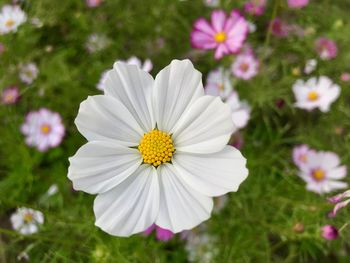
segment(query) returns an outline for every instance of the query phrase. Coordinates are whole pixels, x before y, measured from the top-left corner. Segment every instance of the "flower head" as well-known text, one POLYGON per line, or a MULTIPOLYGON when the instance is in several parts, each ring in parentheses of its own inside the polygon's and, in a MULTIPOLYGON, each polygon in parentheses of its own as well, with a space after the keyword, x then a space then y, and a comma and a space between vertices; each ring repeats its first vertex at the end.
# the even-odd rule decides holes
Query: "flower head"
POLYGON ((29 64, 20 65, 20 70, 19 77, 21 80, 23 82, 29 85, 36 79, 39 73, 39 71, 35 63, 27 63, 29 64))
POLYGON ((304 69, 304 73, 308 75, 309 74, 311 73, 316 69, 317 65, 317 60, 315 59, 309 59, 308 61, 307 59, 304 69))
POLYGON ((144 231, 154 224, 175 233, 192 228, 209 218, 213 205, 212 196, 219 196, 231 191, 235 191, 248 175, 248 171, 245 167, 246 160, 237 149, 227 145, 234 127, 229 107, 218 98, 204 95, 200 72, 196 71, 189 60, 180 61, 174 60, 156 76, 155 80, 149 74, 138 67, 121 62, 116 62, 113 69, 109 71, 103 95, 93 96, 82 102, 75 122, 80 132, 87 138, 88 142, 71 158, 68 176, 72 181, 75 190, 82 190, 91 194, 98 194, 94 202, 95 224, 110 235, 127 236, 144 231))
POLYGON ((27 16, 26 15, 21 9, 19 6, 6 5, 2 7, 0 14, 0 35, 6 34, 12 32, 16 32, 18 27, 22 24, 27 20, 27 16))
POLYGON ((337 55, 338 49, 336 43, 332 40, 324 37, 320 37, 322 38, 317 39, 315 43, 315 47, 316 51, 319 55, 321 59, 325 60, 329 60, 335 58, 337 55))
POLYGON ((203 49, 215 49, 215 59, 220 59, 225 55, 238 53, 244 43, 249 30, 248 22, 236 11, 233 11, 230 16, 227 16, 223 10, 217 10, 212 12, 210 23, 203 18, 199 18, 194 24, 191 34, 191 43, 194 48, 203 49))
POLYGON ((343 72, 340 77, 340 79, 344 82, 350 82, 350 73, 347 72, 343 72))
POLYGON ((21 127, 21 132, 26 136, 26 140, 27 145, 35 147, 40 151, 45 151, 50 148, 57 147, 61 142, 65 132, 65 129, 59 114, 51 111, 45 108, 41 108, 40 110, 30 112, 26 117, 25 123, 21 127))
POLYGON ((14 104, 18 101, 20 97, 20 93, 18 88, 15 86, 11 86, 6 88, 2 91, 1 98, 1 102, 6 105, 13 104, 14 104))
POLYGON ((110 45, 110 41, 106 35, 97 33, 92 33, 94 34, 89 35, 85 44, 85 47, 89 53, 95 53, 105 49, 106 48, 110 45))
POLYGON ((285 37, 289 35, 289 25, 285 22, 279 18, 276 18, 270 22, 271 33, 275 36, 280 37, 285 37))
POLYGON ((228 70, 226 70, 222 67, 219 68, 211 71, 210 71, 206 80, 205 93, 208 95, 216 96, 220 96, 222 99, 226 99, 232 91, 233 89, 232 84, 230 78, 230 74, 228 70))
POLYGON ((237 129, 241 129, 245 127, 248 123, 250 116, 251 109, 249 105, 246 101, 240 101, 238 94, 236 91, 232 91, 230 95, 226 101, 226 103, 230 106, 231 110, 231 114, 232 120, 237 129))
POLYGON ((242 54, 238 55, 231 67, 232 72, 234 76, 241 79, 248 80, 252 78, 257 75, 258 72, 259 62, 252 54, 242 54))
POLYGON ((39 228, 39 226, 43 224, 44 222, 44 217, 42 213, 42 212, 28 208, 22 207, 18 208, 16 212, 11 215, 10 219, 13 229, 24 235, 34 234, 34 233, 38 232, 39 228))
POLYGON ((288 6, 291 8, 301 8, 309 4, 309 0, 288 0, 288 6))
POLYGON ((97 7, 102 4, 103 0, 86 0, 86 5, 91 8, 97 7))
POLYGON ((309 111, 318 108, 323 112, 328 112, 332 103, 339 97, 340 93, 340 87, 332 82, 329 78, 325 76, 318 77, 318 79, 314 77, 305 82, 301 80, 296 81, 293 86, 293 90, 296 100, 295 106, 302 109, 309 110, 309 111))
POLYGON ((294 164, 298 166, 298 167, 307 166, 309 162, 309 154, 311 153, 315 153, 316 151, 312 149, 309 148, 309 146, 304 144, 305 145, 299 145, 294 147, 293 152, 293 160, 294 164))
POLYGON ((333 240, 338 238, 339 234, 338 229, 335 227, 331 225, 326 225, 322 227, 321 232, 322 237, 328 240, 333 240))
POLYGON ((328 193, 335 190, 342 189, 347 187, 347 183, 338 180, 345 178, 347 171, 346 166, 340 166, 340 159, 335 153, 331 152, 308 152, 308 158, 307 165, 300 166, 300 170, 299 175, 307 184, 307 190, 321 194, 328 193))
POLYGON ((157 240, 161 241, 165 241, 166 242, 170 240, 174 237, 174 233, 169 230, 165 229, 162 228, 154 224, 147 229, 144 232, 145 235, 150 235, 155 229, 156 233, 156 236, 157 240))
POLYGON ((250 1, 246 1, 244 5, 244 11, 252 15, 259 16, 263 14, 265 10, 267 1, 265 0, 248 0, 250 1))

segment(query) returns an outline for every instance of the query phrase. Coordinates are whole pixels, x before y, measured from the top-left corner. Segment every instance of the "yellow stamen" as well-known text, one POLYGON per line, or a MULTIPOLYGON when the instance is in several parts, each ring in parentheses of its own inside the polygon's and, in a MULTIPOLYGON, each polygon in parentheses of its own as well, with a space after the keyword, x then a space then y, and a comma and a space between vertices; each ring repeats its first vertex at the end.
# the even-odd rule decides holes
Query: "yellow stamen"
POLYGON ((144 163, 151 164, 156 167, 163 163, 170 162, 173 154, 175 150, 172 139, 170 135, 162 131, 158 130, 153 130, 150 132, 145 134, 141 140, 138 149, 142 156, 144 163))
POLYGON ((33 222, 33 214, 29 213, 27 213, 23 215, 23 220, 27 223, 31 222, 32 220, 33 222))
POLYGON ((325 172, 321 169, 319 168, 312 171, 312 176, 316 181, 320 181, 324 180, 325 176, 325 172))
POLYGON ((41 132, 44 134, 46 134, 50 132, 51 128, 49 125, 45 124, 41 126, 41 132))
POLYGON ((309 101, 314 101, 318 99, 319 97, 318 93, 315 91, 311 91, 308 93, 308 97, 307 97, 309 101))
POLYGON ((10 19, 6 21, 5 24, 6 27, 12 27, 15 23, 16 22, 12 19, 10 19))
POLYGON ((214 37, 214 38, 217 43, 221 43, 225 41, 227 38, 227 36, 225 32, 218 32, 214 37))

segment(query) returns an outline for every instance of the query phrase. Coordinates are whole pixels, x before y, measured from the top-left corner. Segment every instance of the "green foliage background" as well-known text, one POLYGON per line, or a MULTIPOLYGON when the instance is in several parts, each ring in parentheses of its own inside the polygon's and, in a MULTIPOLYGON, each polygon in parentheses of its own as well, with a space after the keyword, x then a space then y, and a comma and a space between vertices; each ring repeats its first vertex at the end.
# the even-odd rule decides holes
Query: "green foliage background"
MULTIPOLYGON (((0 36, 0 40, 6 47, 6 52, 0 56, 0 90, 13 83, 20 86, 22 97, 19 103, 14 106, 0 106, 0 262, 15 262, 18 254, 26 248, 33 262, 187 262, 183 242, 178 237, 167 243, 158 242, 152 237, 135 236, 128 238, 120 238, 109 236, 94 226, 94 217, 92 209, 93 196, 72 190, 70 181, 66 177, 69 157, 85 142, 73 124, 80 102, 88 96, 100 93, 95 87, 102 71, 111 67, 115 59, 126 59, 133 55, 143 58, 151 58, 154 64, 153 75, 175 58, 190 58, 198 69, 204 74, 220 65, 230 66, 233 57, 227 57, 220 61, 214 61, 212 52, 203 53, 191 50, 189 36, 193 21, 200 16, 209 17, 211 10, 198 0, 177 1, 161 0, 143 1, 105 0, 100 7, 93 9, 87 8, 83 0, 27 0, 22 2, 22 7, 30 18, 37 17, 43 22, 43 27, 37 28, 28 22, 21 26, 17 33, 0 36), (27 112, 44 106, 62 115, 67 132, 61 146, 43 153, 26 146, 19 129, 27 112), (38 234, 23 237, 11 230, 8 217, 20 205, 44 211, 46 223, 38 234), (18 64, 35 61, 40 69, 39 78, 29 87, 21 84, 18 78, 18 64), (84 47, 87 37, 92 33, 104 33, 112 40, 110 46, 104 50, 90 55, 84 47), (47 199, 42 197, 52 183, 57 183, 60 190, 58 194, 47 199), (159 46, 160 41, 164 41, 164 47, 159 46)), ((310 5, 300 10, 289 10, 285 0, 271 0, 263 17, 249 19, 257 25, 257 32, 250 35, 248 40, 254 48, 260 50, 259 56, 263 60, 259 76, 248 82, 240 81, 234 84, 241 97, 249 101, 253 108, 251 121, 243 133, 245 145, 241 152, 247 157, 250 174, 237 193, 231 193, 229 203, 221 213, 212 217, 208 222, 209 232, 219 238, 216 247, 220 250, 214 262, 350 262, 349 227, 343 230, 339 239, 331 242, 323 240, 320 234, 320 226, 330 223, 340 228, 349 218, 350 213, 344 210, 334 219, 327 218, 326 214, 332 207, 326 201, 324 197, 306 191, 304 183, 296 176, 297 170, 291 162, 291 149, 295 144, 306 143, 319 150, 336 151, 347 166, 350 162, 350 129, 349 85, 338 80, 341 72, 350 70, 350 22, 349 18, 350 4, 349 0, 312 0, 310 5), (326 36, 335 40, 339 48, 339 55, 335 60, 319 63, 317 70, 313 75, 327 75, 342 86, 341 97, 332 105, 331 113, 307 112, 293 108, 293 97, 291 86, 297 78, 290 73, 294 67, 303 67, 306 60, 317 56, 314 50, 314 40, 320 36, 326 36), (276 15, 282 17, 305 28, 313 29, 314 33, 303 38, 292 36, 285 39, 276 38, 267 33, 268 21, 276 15), (305 224, 304 233, 296 233, 292 227, 297 223, 305 224), (276 101, 284 99, 287 104, 281 109, 276 106, 276 101), (338 128, 344 129, 341 135, 335 133, 338 128)), ((244 1, 222 0, 221 7, 227 11, 242 7, 244 1)), ((1 6, 11 1, 0 0, 1 6)))

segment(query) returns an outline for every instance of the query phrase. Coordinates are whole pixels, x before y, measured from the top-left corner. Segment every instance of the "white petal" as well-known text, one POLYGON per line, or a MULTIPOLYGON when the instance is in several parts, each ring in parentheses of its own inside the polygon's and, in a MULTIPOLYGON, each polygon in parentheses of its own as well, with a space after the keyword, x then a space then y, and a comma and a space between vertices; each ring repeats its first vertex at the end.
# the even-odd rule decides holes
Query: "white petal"
POLYGON ((229 140, 231 135, 235 130, 231 116, 231 111, 229 106, 225 104, 217 97, 207 96, 203 96, 194 102, 178 122, 173 131, 173 137, 176 149, 176 150, 180 151, 196 153, 213 153, 222 150, 226 145, 229 140))
POLYGON ((123 103, 143 130, 146 132, 152 130, 155 126, 155 121, 153 117, 152 100, 152 93, 154 82, 152 76, 135 65, 130 65, 119 61, 114 64, 114 68, 107 73, 107 78, 105 84, 105 94, 114 97, 123 103))
POLYGON ((178 152, 175 154, 172 162, 177 171, 177 175, 192 188, 207 196, 219 196, 228 192, 237 191, 239 186, 248 176, 248 171, 245 166, 246 164, 246 160, 238 150, 231 146, 226 146, 221 152, 210 154, 194 154, 178 152))
POLYGON ((142 161, 141 155, 137 149, 128 148, 112 142, 92 141, 82 146, 73 157, 69 158, 70 164, 68 172, 68 177, 73 183, 74 190, 81 190, 91 194, 102 193, 107 191, 118 185, 134 172, 141 165, 142 161))
POLYGON ((159 185, 157 172, 153 166, 145 165, 141 165, 139 169, 120 184, 109 191, 98 195, 94 202, 94 211, 96 219, 95 225, 99 227, 104 231, 112 235, 119 236, 128 236, 143 231, 153 224, 159 211, 159 185))
POLYGON ((329 178, 339 180, 337 179, 342 179, 346 176, 347 172, 347 167, 345 166, 339 166, 341 167, 334 168, 328 171, 327 173, 327 177, 329 178))
POLYGON ((212 199, 201 194, 181 182, 177 175, 173 165, 169 164, 163 164, 158 169, 160 188, 160 202, 159 213, 155 223, 162 228, 168 229, 175 233, 177 233, 183 230, 190 229, 196 226, 209 218, 213 207, 213 203, 212 199))
POLYGON ((134 146, 138 145, 140 139, 144 133, 137 122, 123 104, 117 100, 111 97, 102 95, 93 96, 84 101, 80 105, 79 112, 75 122, 76 125, 81 134, 88 140, 98 140, 118 142, 122 145, 129 146, 134 146))
POLYGON ((180 60, 173 60, 170 65, 169 65, 159 72, 155 80, 154 106, 158 129, 168 132, 171 132, 174 126, 191 103, 200 97, 204 95, 204 91, 201 79, 201 73, 195 69, 189 60, 178 61, 180 60))

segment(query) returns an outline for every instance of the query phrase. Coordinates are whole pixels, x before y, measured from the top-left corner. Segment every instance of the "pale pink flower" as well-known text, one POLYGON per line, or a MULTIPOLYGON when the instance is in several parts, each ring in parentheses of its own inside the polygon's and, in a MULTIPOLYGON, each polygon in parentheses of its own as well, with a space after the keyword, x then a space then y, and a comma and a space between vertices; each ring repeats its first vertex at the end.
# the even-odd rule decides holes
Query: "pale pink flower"
POLYGON ((147 229, 143 232, 146 235, 150 235, 155 229, 156 235, 157 240, 164 241, 168 241, 174 237, 174 233, 172 231, 165 229, 162 228, 154 224, 147 229))
POLYGON ((310 111, 318 107, 322 112, 328 112, 332 103, 339 97, 340 93, 340 87, 332 82, 328 77, 324 76, 320 76, 318 79, 314 77, 305 82, 302 80, 297 80, 293 86, 293 90, 296 100, 295 107, 303 109, 310 111))
POLYGON ((285 37, 289 35, 289 28, 288 24, 279 18, 276 18, 270 22, 271 33, 275 36, 280 37, 285 37))
POLYGON ((228 70, 226 70, 222 67, 218 68, 209 72, 206 82, 205 91, 206 95, 219 96, 224 100, 229 96, 233 89, 232 84, 230 78, 230 74, 228 70))
POLYGON ((19 6, 15 5, 4 5, 1 10, 0 13, 0 35, 6 34, 12 32, 16 32, 18 27, 25 22, 26 22, 27 18, 26 14, 23 11, 19 6))
POLYGON ((91 8, 98 7, 101 3, 102 5, 102 1, 104 0, 86 0, 86 5, 91 8))
POLYGON ((29 64, 20 65, 20 68, 19 77, 21 81, 29 85, 33 83, 33 82, 37 77, 39 73, 39 71, 35 63, 27 63, 29 64))
POLYGON ((291 8, 301 8, 309 4, 309 0, 288 0, 288 6, 291 8))
POLYGON ((312 149, 309 148, 309 146, 304 144, 305 145, 299 145, 294 147, 292 157, 293 155, 293 161, 295 165, 299 167, 303 166, 308 165, 309 158, 309 154, 311 153, 315 153, 316 151, 312 149))
POLYGON ((26 137, 25 141, 27 145, 35 147, 40 151, 45 151, 51 148, 58 146, 61 142, 65 132, 65 129, 60 115, 45 108, 42 108, 37 111, 33 111, 27 114, 24 124, 23 123, 21 127, 21 131, 26 137))
POLYGON ((336 195, 332 197, 328 198, 328 201, 335 204, 335 206, 333 210, 331 211, 330 216, 332 217, 336 216, 337 212, 342 208, 346 206, 350 203, 350 190, 348 190, 344 192, 336 195))
POLYGON ((13 229, 20 233, 24 235, 28 235, 33 234, 39 231, 39 227, 44 223, 44 217, 43 213, 37 210, 34 210, 30 208, 21 207, 16 210, 16 212, 11 215, 10 219, 12 226, 13 229))
POLYGON ((322 38, 317 39, 315 43, 315 48, 321 59, 325 60, 329 60, 335 58, 337 55, 338 49, 336 43, 332 40, 324 37, 320 37, 322 38))
POLYGON ((19 89, 15 86, 11 86, 13 87, 8 87, 3 90, 1 96, 1 102, 6 105, 13 104, 15 104, 18 100, 20 98, 20 94, 19 89))
POLYGON ((322 227, 321 232, 322 237, 328 240, 333 240, 339 237, 339 233, 337 229, 337 228, 331 225, 326 225, 322 227))
POLYGON ((343 72, 341 75, 340 79, 344 82, 349 82, 350 80, 350 73, 346 72, 343 72))
POLYGON ((267 1, 265 0, 249 0, 251 1, 246 1, 244 5, 244 11, 252 15, 259 16, 263 14, 265 10, 267 1))
POLYGON ((231 110, 232 122, 233 120, 234 125, 237 129, 241 129, 245 127, 247 125, 250 118, 250 114, 251 110, 250 105, 245 101, 240 101, 237 91, 233 91, 230 95, 226 101, 226 103, 230 106, 231 110))
POLYGON ((346 166, 340 166, 340 160, 338 155, 332 152, 324 152, 308 152, 308 161, 307 165, 300 166, 300 171, 298 175, 307 183, 307 190, 321 194, 331 192, 335 190, 347 188, 348 184, 338 180, 345 178, 347 171, 346 166))
POLYGON ((252 78, 258 74, 259 62, 253 55, 249 54, 241 54, 236 57, 236 58, 234 62, 231 67, 231 70, 234 76, 241 79, 248 80, 252 78))
POLYGON ((236 11, 231 12, 230 16, 227 16, 224 11, 220 10, 212 11, 210 24, 205 18, 200 18, 195 21, 190 37, 192 46, 195 48, 208 50, 211 49, 215 49, 215 59, 221 59, 224 55, 231 54, 235 54, 239 52, 246 39, 249 29, 248 22, 236 11))

